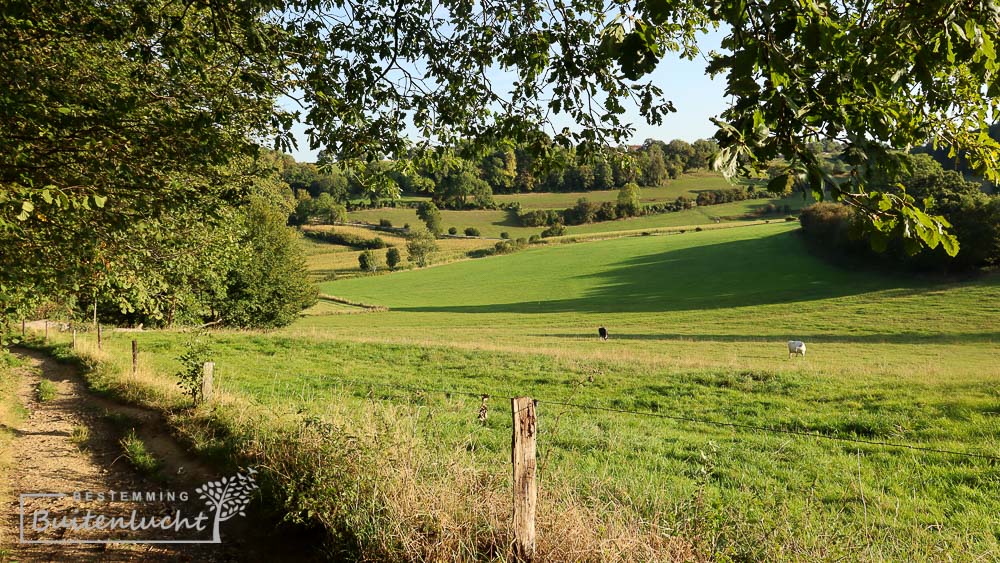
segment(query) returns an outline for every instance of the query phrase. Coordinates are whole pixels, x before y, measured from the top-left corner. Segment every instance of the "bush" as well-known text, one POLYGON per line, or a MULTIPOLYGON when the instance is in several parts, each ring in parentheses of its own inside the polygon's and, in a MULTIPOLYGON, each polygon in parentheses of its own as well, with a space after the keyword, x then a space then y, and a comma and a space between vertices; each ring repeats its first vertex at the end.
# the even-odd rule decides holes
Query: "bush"
POLYGON ((697 232, 699 232, 703 231, 703 228, 699 226, 700 227, 696 227, 695 230, 697 232))
POLYGON ((532 244, 537 243, 541 241, 541 237, 539 235, 535 234, 530 236, 528 240, 529 244, 532 244))
POLYGON ((839 245, 847 241, 847 232, 854 215, 853 209, 843 204, 823 202, 814 204, 803 209, 799 217, 803 232, 809 237, 825 244, 839 245))
POLYGON ((565 235, 566 230, 565 226, 561 224, 555 224, 541 232, 541 237, 544 238, 559 236, 565 235))
POLYGON ((453 226, 448 229, 448 233, 451 235, 457 235, 458 231, 458 229, 457 228, 453 226))
POLYGON ((367 272, 375 272, 378 267, 378 262, 375 253, 371 250, 365 250, 358 256, 359 265, 361 270, 367 272))
POLYGON ((480 236, 480 230, 474 227, 469 227, 464 230, 464 235, 472 237, 476 237, 480 236))
POLYGON ((500 234, 500 238, 503 239, 510 239, 510 236, 508 232, 501 232, 500 234))
POLYGON ((402 260, 401 254, 397 248, 392 247, 387 250, 386 255, 386 264, 391 270, 395 270, 402 260))
POLYGON ((193 404, 201 402, 202 385, 204 364, 211 360, 211 351, 208 341, 208 335, 204 331, 194 334, 184 342, 182 353, 176 359, 181 365, 181 369, 175 374, 178 378, 178 385, 187 396, 191 397, 193 404))
POLYGON ((381 218, 379 221, 379 226, 385 228, 392 228, 393 226, 391 220, 385 218, 381 218))

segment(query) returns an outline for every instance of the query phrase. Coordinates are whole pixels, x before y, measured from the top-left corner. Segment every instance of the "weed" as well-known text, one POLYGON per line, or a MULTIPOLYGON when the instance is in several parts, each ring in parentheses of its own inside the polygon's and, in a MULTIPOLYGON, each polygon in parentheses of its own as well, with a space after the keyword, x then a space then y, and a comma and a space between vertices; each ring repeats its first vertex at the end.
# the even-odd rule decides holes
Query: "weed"
POLYGON ((136 434, 133 428, 120 442, 124 457, 140 472, 146 475, 150 475, 156 472, 159 466, 159 462, 146 448, 145 444, 136 434))
POLYGON ((87 445, 91 437, 90 428, 87 426, 81 425, 77 425, 73 427, 70 438, 72 442, 82 449, 87 445))
POLYGON ((52 400, 58 395, 58 389, 52 381, 43 378, 37 385, 36 392, 37 399, 41 402, 47 402, 52 400))

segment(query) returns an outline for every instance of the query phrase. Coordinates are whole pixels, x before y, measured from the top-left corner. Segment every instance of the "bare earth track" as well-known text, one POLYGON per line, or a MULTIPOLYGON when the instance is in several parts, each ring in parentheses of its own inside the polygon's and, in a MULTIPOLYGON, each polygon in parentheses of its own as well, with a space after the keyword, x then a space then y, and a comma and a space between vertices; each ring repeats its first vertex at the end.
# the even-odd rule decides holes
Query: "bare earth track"
MULTIPOLYGON (((255 549, 239 540, 248 532, 232 525, 223 526, 222 544, 19 544, 20 493, 93 491, 187 491, 194 497, 193 489, 209 480, 221 477, 185 453, 167 432, 159 415, 154 412, 118 404, 90 394, 74 366, 63 365, 36 351, 20 349, 16 352, 30 361, 30 367, 23 369, 17 397, 30 413, 15 432, 11 450, 11 467, 3 487, 7 494, 3 517, 4 537, 10 550, 3 559, 13 561, 253 561, 255 549), (123 456, 119 443, 123 425, 132 428, 162 464, 156 478, 140 475, 123 456), (41 379, 52 381, 58 391, 54 399, 41 402, 36 393, 41 379), (89 438, 80 445, 73 440, 74 428, 79 434, 85 426, 89 431, 89 438), (226 534, 236 527, 235 537, 226 534)), ((142 513, 164 516, 183 506, 189 510, 196 498, 188 503, 142 503, 142 513)), ((30 516, 38 503, 71 505, 73 499, 27 499, 24 513, 30 516)), ((108 509, 109 503, 84 502, 73 505, 84 513, 89 507, 97 511, 108 509)), ((70 530, 61 535, 77 540, 89 534, 70 530)), ((88 535, 93 539, 108 532, 94 531, 88 535)))

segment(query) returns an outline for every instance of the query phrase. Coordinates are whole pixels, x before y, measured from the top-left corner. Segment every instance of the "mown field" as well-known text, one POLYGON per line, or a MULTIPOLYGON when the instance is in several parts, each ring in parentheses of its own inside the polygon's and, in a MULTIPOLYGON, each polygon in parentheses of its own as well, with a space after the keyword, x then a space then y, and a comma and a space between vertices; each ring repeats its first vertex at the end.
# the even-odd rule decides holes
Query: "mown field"
MULTIPOLYGON (((711 557, 724 560, 793 559, 989 560, 1000 556, 1000 468, 988 459, 786 434, 756 427, 990 455, 1000 453, 1000 277, 994 274, 964 281, 840 270, 807 253, 794 224, 772 224, 531 248, 520 253, 385 275, 322 283, 321 292, 390 308, 389 312, 341 314, 337 308, 318 310, 286 329, 270 333, 217 332, 211 336, 220 387, 264 407, 330 420, 379 459, 377 502, 371 514, 391 514, 392 527, 374 516, 359 523, 369 541, 392 540, 426 554, 488 559, 509 507, 510 396, 529 395, 538 399, 542 503, 539 516, 541 552, 554 559, 711 557), (788 359, 786 339, 807 341, 807 357, 788 359), (490 394, 490 416, 483 426, 476 421, 480 393, 490 394), (608 326, 612 339, 603 343, 595 337, 598 325, 608 326), (693 420, 746 425, 741 427, 710 425, 693 420)), ((186 334, 151 331, 137 335, 150 376, 168 382, 186 334)), ((129 335, 115 334, 106 346, 115 357, 127 357, 129 335)))

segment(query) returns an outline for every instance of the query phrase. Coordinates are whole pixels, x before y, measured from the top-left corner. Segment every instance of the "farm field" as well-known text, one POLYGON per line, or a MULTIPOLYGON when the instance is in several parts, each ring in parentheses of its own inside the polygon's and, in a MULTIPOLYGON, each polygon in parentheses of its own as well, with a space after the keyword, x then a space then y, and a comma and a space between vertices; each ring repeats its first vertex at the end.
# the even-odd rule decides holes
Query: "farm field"
MULTIPOLYGON (((390 312, 345 314, 319 309, 286 329, 269 333, 217 332, 212 337, 219 386, 269 409, 298 411, 360 429, 358 436, 384 464, 387 490, 416 492, 385 495, 386 511, 413 517, 414 494, 446 539, 469 549, 485 540, 481 526, 505 519, 471 508, 509 496, 510 396, 529 395, 539 400, 539 445, 543 498, 539 516, 541 552, 595 548, 587 539, 598 528, 620 540, 597 548, 641 560, 653 537, 681 538, 694 553, 738 559, 990 559, 1000 554, 1000 472, 990 460, 760 430, 756 427, 990 455, 1000 451, 1000 364, 1000 276, 948 281, 841 270, 808 254, 791 223, 776 224, 540 247, 514 254, 385 275, 322 283, 321 292, 356 301, 388 306, 390 312), (788 359, 785 340, 802 339, 809 345, 807 357, 788 359), (491 415, 482 426, 476 420, 480 393, 492 396, 491 415), (595 337, 597 325, 608 326, 612 339, 602 343, 595 337), (735 427, 691 422, 691 418, 747 426, 735 427)), ((173 331, 138 334, 146 367, 169 384, 185 335, 173 331)), ((428 541, 419 527, 396 523, 395 532, 413 541, 428 541)), ((105 347, 124 355, 131 335, 112 335, 105 347)))

